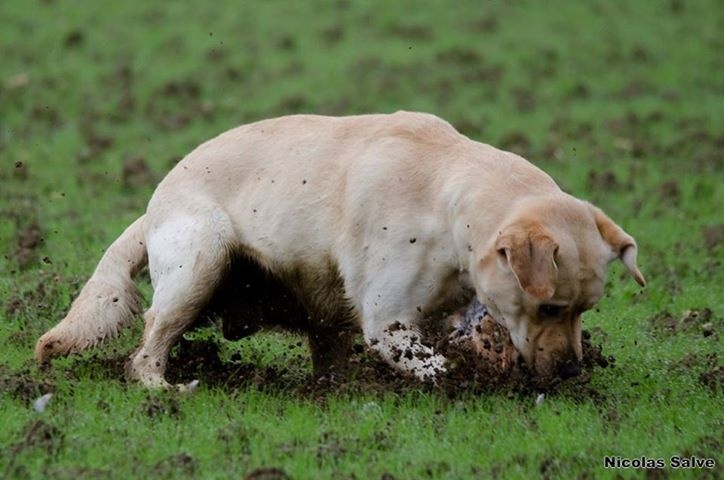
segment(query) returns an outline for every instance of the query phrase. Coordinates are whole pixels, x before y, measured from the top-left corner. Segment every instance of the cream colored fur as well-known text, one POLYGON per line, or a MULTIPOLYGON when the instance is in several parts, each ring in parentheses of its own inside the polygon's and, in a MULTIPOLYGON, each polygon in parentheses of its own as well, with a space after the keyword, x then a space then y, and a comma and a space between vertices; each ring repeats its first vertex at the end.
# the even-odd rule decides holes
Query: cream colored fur
POLYGON ((444 367, 445 359, 421 342, 415 325, 423 316, 472 290, 511 332, 513 342, 529 363, 545 374, 573 356, 580 357, 580 312, 601 297, 607 262, 622 256, 633 273, 644 282, 635 265, 636 243, 597 209, 562 192, 549 176, 519 156, 468 139, 443 120, 428 114, 401 112, 389 115, 368 115, 338 118, 304 115, 284 117, 241 126, 204 143, 182 160, 157 187, 146 212, 111 246, 64 320, 39 340, 36 354, 41 361, 56 355, 81 350, 116 332, 139 309, 130 277, 147 256, 154 292, 152 305, 145 315, 146 326, 142 344, 132 359, 132 373, 148 387, 168 386, 163 378, 169 349, 196 318, 224 273, 231 254, 244 253, 283 278, 292 271, 302 289, 324 304, 336 278, 343 280, 345 302, 351 307, 369 345, 391 364, 422 379, 433 379, 444 367), (570 305, 570 318, 561 318, 555 336, 534 313, 542 302, 570 305), (516 247, 521 241, 532 254, 530 265, 555 265, 547 275, 537 275, 516 247), (542 235, 548 243, 538 256, 535 238, 542 235), (506 231, 510 233, 507 247, 497 244, 506 231), (541 231, 525 243, 530 228, 541 231), (539 355, 539 348, 551 350, 539 355))

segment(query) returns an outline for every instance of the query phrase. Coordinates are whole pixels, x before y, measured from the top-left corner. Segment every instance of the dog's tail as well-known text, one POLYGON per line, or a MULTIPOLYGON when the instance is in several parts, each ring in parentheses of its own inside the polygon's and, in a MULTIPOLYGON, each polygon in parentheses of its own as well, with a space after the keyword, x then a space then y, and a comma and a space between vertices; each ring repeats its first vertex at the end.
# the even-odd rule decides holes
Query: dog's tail
POLYGON ((106 251, 91 277, 73 303, 67 316, 57 325, 46 333, 38 340, 35 351, 36 359, 42 363, 53 357, 80 351, 98 344, 105 338, 116 335, 121 327, 130 324, 134 316, 141 311, 140 296, 132 279, 133 275, 147 263, 147 252, 143 230, 144 215, 140 217, 129 226, 106 251))

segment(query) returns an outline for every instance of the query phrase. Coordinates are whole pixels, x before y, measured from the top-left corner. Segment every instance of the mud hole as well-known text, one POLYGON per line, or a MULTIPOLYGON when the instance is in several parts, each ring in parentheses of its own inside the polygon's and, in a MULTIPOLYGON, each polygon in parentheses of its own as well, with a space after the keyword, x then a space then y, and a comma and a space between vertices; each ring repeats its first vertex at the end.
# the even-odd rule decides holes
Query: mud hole
MULTIPOLYGON (((250 388, 270 393, 284 393, 321 402, 329 395, 385 394, 389 393, 402 394, 421 391, 440 394, 450 399, 500 392, 511 398, 525 398, 537 393, 560 394, 578 401, 589 399, 599 402, 605 400, 605 396, 589 384, 596 369, 615 367, 615 357, 604 354, 601 346, 595 344, 590 332, 583 330, 583 357, 580 375, 567 380, 559 379, 543 382, 519 363, 506 367, 501 367, 500 359, 504 351, 500 343, 492 342, 490 348, 493 356, 482 359, 480 353, 469 343, 454 343, 447 332, 441 332, 427 341, 448 358, 447 371, 437 379, 437 384, 425 383, 397 372, 359 340, 354 346, 352 355, 346 360, 348 368, 343 375, 315 376, 309 369, 309 355, 302 341, 291 344, 289 351, 280 354, 272 364, 264 365, 235 353, 227 360, 222 360, 222 346, 217 338, 189 340, 183 337, 172 351, 165 378, 173 385, 185 384, 198 379, 202 388, 217 388, 230 393, 250 388)), ((68 377, 82 376, 84 372, 92 372, 91 377, 96 379, 109 378, 125 382, 127 353, 114 350, 112 355, 101 351, 77 360, 68 377)), ((0 390, 29 402, 41 394, 54 391, 53 382, 37 382, 28 375, 11 375, 0 368, 0 390)), ((139 411, 150 418, 167 416, 178 419, 181 413, 176 392, 151 393, 139 407, 139 411)), ((701 381, 705 384, 720 381, 711 376, 701 381)))
MULTIPOLYGON (((559 393, 578 400, 590 399, 601 400, 605 397, 590 385, 592 374, 598 368, 612 368, 615 364, 615 358, 604 355, 601 347, 593 344, 589 331, 584 331, 581 373, 573 379, 541 382, 520 364, 507 369, 492 361, 481 361, 480 355, 469 345, 452 343, 446 333, 433 340, 436 348, 448 358, 448 372, 440 377, 436 385, 422 383, 397 372, 361 343, 354 345, 354 353, 348 360, 349 370, 342 376, 314 376, 298 366, 309 362, 306 351, 295 349, 301 353, 285 355, 284 361, 276 365, 260 366, 235 356, 229 361, 222 361, 219 345, 216 340, 182 340, 169 362, 166 378, 171 384, 185 384, 197 378, 203 387, 219 388, 231 392, 250 387, 269 392, 287 392, 304 398, 321 399, 330 394, 383 394, 391 392, 400 394, 415 391, 438 392, 451 399, 496 392, 506 393, 512 398, 518 396, 524 397, 540 392, 559 393)), ((150 417, 161 414, 178 415, 178 406, 171 401, 154 399, 146 403, 142 408, 150 417)), ((114 362, 115 375, 121 374, 122 370, 120 359, 114 362)))

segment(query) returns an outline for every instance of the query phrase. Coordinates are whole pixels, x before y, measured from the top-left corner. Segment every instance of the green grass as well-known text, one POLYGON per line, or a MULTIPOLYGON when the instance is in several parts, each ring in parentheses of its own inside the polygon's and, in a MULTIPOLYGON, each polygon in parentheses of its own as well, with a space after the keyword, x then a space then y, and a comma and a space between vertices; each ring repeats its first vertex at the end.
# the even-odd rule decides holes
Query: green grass
MULTIPOLYGON (((355 2, 142 2, 8 1, 0 3, 0 418, 0 478, 166 477, 239 478, 259 467, 278 467, 294 478, 379 478, 387 472, 397 478, 605 478, 646 472, 602 470, 603 455, 665 457, 687 454, 715 458, 721 465, 724 424, 721 377, 706 387, 698 377, 721 366, 722 262, 724 112, 723 11, 716 0, 656 2, 355 2), (180 156, 211 136, 241 123, 293 112, 348 114, 399 109, 428 111, 447 119, 472 138, 520 152, 551 174, 567 191, 598 204, 637 238, 648 287, 641 292, 618 264, 612 268, 605 298, 583 323, 617 360, 615 368, 596 371, 592 383, 601 397, 577 398, 562 392, 535 408, 534 398, 497 394, 451 398, 427 390, 360 394, 299 395, 311 367, 284 354, 300 338, 266 333, 237 343, 222 342, 212 327, 189 336, 212 336, 227 361, 233 351, 260 365, 283 366, 286 377, 276 387, 203 385, 192 395, 152 394, 124 382, 118 359, 130 353, 139 340, 139 324, 97 352, 55 362, 53 369, 40 371, 31 360, 36 337, 60 319, 107 246, 144 209, 155 184, 180 156), (679 320, 686 310, 711 308, 713 335, 703 336, 701 322, 669 333, 647 321, 664 310, 679 320), (44 239, 22 253, 18 237, 35 223, 44 239), (34 413, 29 401, 50 389, 56 392, 44 414, 34 413), (132 157, 143 157, 151 175, 122 173, 132 157)), ((714 471, 666 472, 675 476, 721 475, 720 465, 714 471)))

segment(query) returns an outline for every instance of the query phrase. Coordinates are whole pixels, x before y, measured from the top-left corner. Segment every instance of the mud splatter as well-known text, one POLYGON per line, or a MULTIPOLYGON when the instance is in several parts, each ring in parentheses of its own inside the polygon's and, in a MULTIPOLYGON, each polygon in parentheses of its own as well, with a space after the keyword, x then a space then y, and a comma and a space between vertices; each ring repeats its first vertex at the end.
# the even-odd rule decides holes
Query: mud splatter
POLYGON ((123 187, 132 189, 146 185, 154 183, 154 177, 144 157, 140 156, 132 156, 124 159, 121 175, 123 187))

